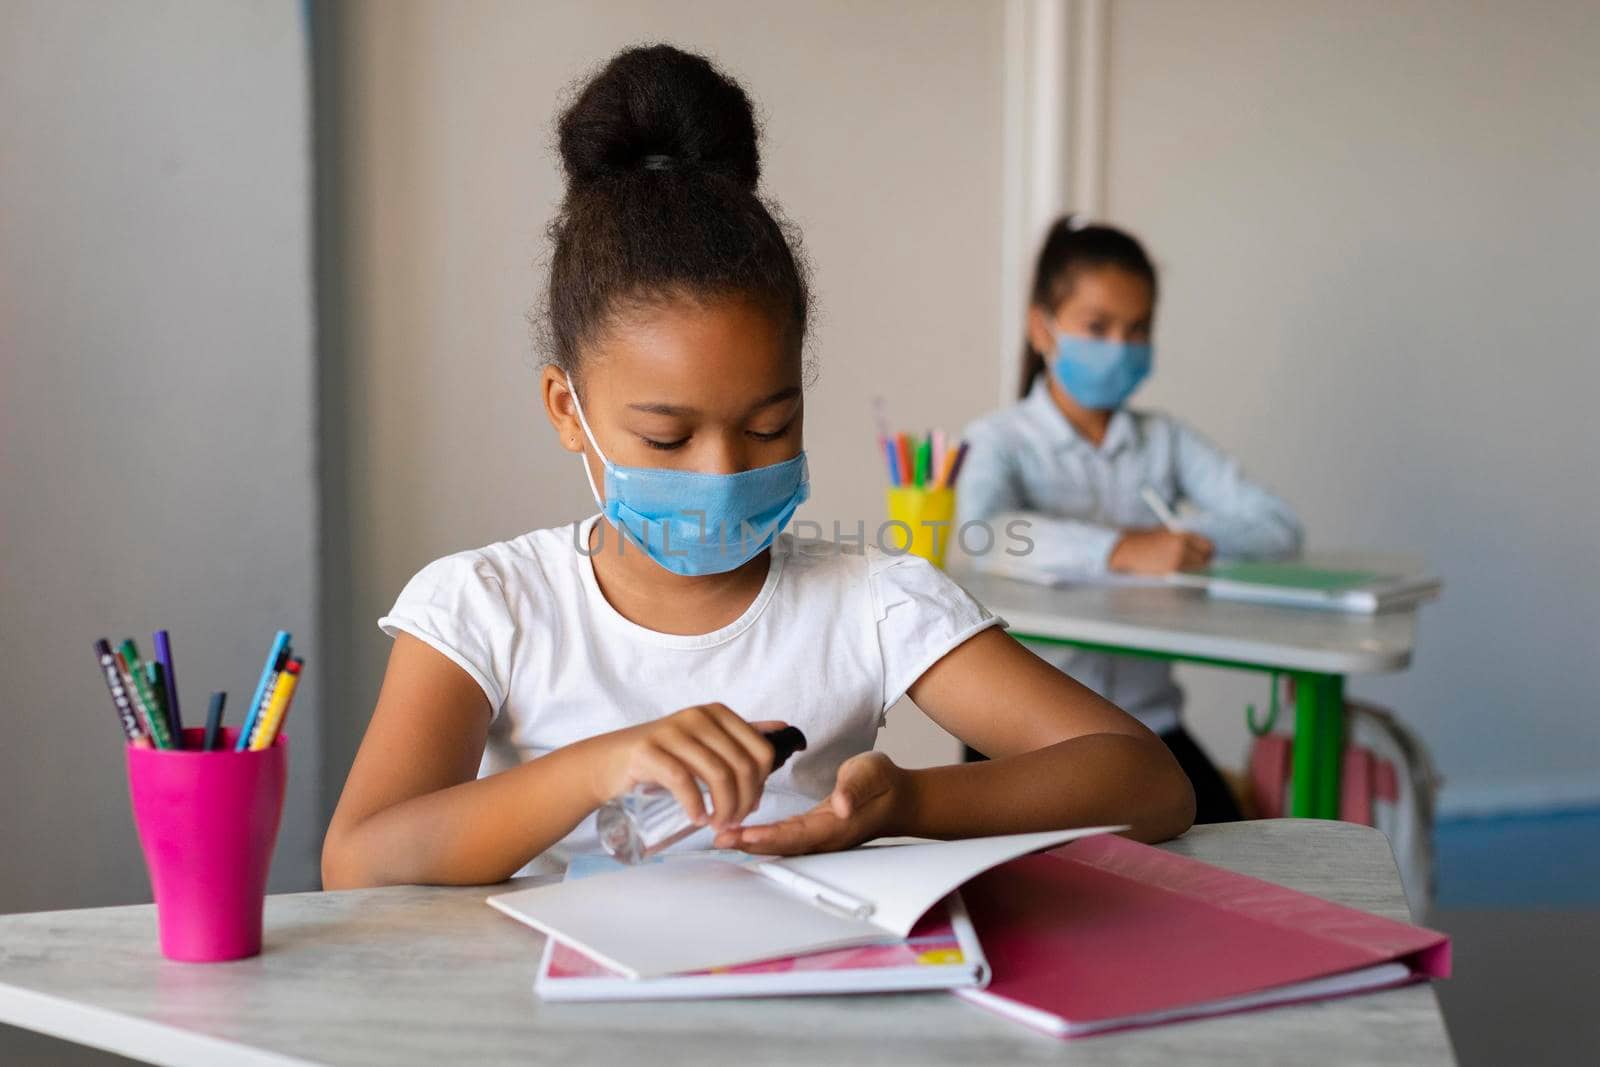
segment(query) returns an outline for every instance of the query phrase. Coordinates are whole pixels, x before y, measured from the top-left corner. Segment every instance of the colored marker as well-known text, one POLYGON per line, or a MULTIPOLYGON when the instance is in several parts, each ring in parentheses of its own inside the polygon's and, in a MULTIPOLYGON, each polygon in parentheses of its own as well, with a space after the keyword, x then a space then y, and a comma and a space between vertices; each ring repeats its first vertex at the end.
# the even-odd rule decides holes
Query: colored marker
POLYGON ((293 656, 292 645, 288 645, 280 652, 267 688, 260 705, 253 715, 250 736, 246 741, 246 746, 255 737, 271 705, 286 668, 293 656))
POLYGON ((171 739, 173 748, 182 749, 184 745, 182 736, 173 731, 165 699, 164 672, 157 661, 143 664, 146 686, 155 702, 155 710, 165 725, 171 739))
POLYGON ((164 629, 153 633, 156 660, 161 667, 163 678, 164 705, 173 734, 179 747, 183 747, 184 729, 179 704, 178 692, 173 663, 169 632, 164 629))
POLYGON ((902 485, 913 485, 914 469, 911 446, 908 436, 903 432, 896 435, 898 467, 902 485))
POLYGON ((918 488, 923 488, 929 484, 929 469, 931 450, 931 443, 928 437, 924 437, 917 446, 915 483, 918 488))
POLYGON ((246 751, 252 732, 272 689, 276 674, 280 671, 287 658, 287 652, 291 637, 289 631, 279 630, 275 637, 254 695, 246 710, 246 718, 242 724, 235 748, 236 751, 246 751))
POLYGON ((122 651, 114 651, 113 656, 119 676, 119 680, 140 723, 142 729, 150 741, 152 747, 159 747, 149 719, 148 711, 143 705, 122 651))
POLYGON ((119 718, 122 729, 129 744, 139 747, 149 747, 150 743, 141 726, 130 694, 123 683, 121 673, 115 656, 106 639, 96 640, 94 647, 106 684, 119 718))
POLYGON ((260 719, 250 741, 249 750, 256 751, 267 749, 275 739, 295 690, 303 661, 295 659, 288 662, 280 674, 267 710, 260 719))
POLYGON ((891 442, 886 438, 882 438, 882 446, 887 462, 890 484, 894 486, 899 486, 901 481, 897 459, 896 450, 891 442))
POLYGON ((174 747, 166 722, 154 695, 148 685, 136 643, 130 637, 120 645, 121 665, 126 674, 131 690, 143 712, 154 746, 159 749, 170 749, 174 747))
POLYGON ((890 443, 890 434, 886 414, 885 401, 882 395, 873 396, 871 401, 876 428, 879 447, 888 458, 891 482, 895 480, 895 464, 890 443))
POLYGON ((292 710, 294 698, 298 692, 298 682, 303 679, 305 661, 297 656, 292 662, 296 667, 296 680, 295 685, 289 693, 275 731, 272 737, 268 739, 269 746, 286 728, 288 718, 292 710))
POLYGON ((941 462, 938 466, 938 474, 934 484, 936 488, 950 488, 951 470, 957 457, 958 449, 954 448, 947 448, 941 462))
POLYGON ((963 441, 959 447, 951 467, 948 479, 948 487, 954 487, 964 461, 968 453, 970 443, 963 441))
POLYGON ((217 691, 212 694, 208 710, 202 747, 203 751, 215 751, 220 743, 220 734, 224 708, 226 701, 226 691, 217 691))

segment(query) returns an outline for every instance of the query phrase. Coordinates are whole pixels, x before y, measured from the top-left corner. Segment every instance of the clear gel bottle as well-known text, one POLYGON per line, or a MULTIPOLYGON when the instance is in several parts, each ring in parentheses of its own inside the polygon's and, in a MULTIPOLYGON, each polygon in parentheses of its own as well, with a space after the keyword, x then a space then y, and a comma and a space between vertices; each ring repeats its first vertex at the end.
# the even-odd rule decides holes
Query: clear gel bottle
MULTIPOLYGON (((656 784, 644 784, 613 799, 596 810, 598 837, 606 852, 621 862, 635 864, 681 840, 699 828, 689 817, 670 791, 656 784)), ((806 739, 798 728, 789 726, 762 733, 774 749, 773 764, 769 773, 777 771, 796 752, 806 749, 806 739)), ((709 793, 702 790, 706 810, 711 810, 709 793)))

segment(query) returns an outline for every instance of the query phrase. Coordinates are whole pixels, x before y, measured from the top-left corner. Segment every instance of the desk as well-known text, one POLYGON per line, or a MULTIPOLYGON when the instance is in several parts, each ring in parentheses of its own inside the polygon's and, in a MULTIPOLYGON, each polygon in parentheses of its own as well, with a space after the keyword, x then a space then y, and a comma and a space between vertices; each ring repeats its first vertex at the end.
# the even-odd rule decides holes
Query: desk
MULTIPOLYGON (((1081 1064, 1292 1062, 1299 1064, 1421 1064, 1454 1062, 1434 991, 1425 985, 1067 1042, 1039 1035, 942 993, 605 1005, 540 1003, 530 992, 543 937, 484 905, 485 889, 398 888, 269 896, 263 956, 225 964, 181 964, 159 958, 151 905, 0 916, 0 1021, 170 1065, 435 1064, 676 1064, 917 1065, 1072 1061, 1081 1064)), ((1165 848, 1404 921, 1409 912, 1386 839, 1376 831, 1351 824, 1279 820, 1195 828, 1165 848)))
MULTIPOLYGON (((1371 616, 1218 600, 1195 588, 1087 583, 1049 586, 963 572, 954 576, 978 601, 1008 621, 1013 636, 1029 641, 1065 644, 1093 651, 1155 658, 1245 670, 1287 673, 1295 683, 1295 734, 1290 814, 1331 819, 1338 817, 1344 732, 1344 680, 1346 675, 1398 671, 1409 665, 1416 637, 1417 604, 1371 616)), ((1419 561, 1395 557, 1325 555, 1307 558, 1307 563, 1334 568, 1390 570, 1407 573, 1423 569, 1419 561)))

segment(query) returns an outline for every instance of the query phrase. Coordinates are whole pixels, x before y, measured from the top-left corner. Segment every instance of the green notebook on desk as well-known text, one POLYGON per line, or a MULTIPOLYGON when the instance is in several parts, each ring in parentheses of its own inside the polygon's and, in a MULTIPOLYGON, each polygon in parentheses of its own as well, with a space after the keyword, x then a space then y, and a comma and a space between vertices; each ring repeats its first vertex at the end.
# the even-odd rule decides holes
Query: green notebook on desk
POLYGON ((1214 598, 1370 614, 1430 598, 1439 592, 1440 580, 1428 574, 1396 574, 1364 569, 1345 569, 1290 562, 1237 562, 1216 564, 1192 575, 1214 598))

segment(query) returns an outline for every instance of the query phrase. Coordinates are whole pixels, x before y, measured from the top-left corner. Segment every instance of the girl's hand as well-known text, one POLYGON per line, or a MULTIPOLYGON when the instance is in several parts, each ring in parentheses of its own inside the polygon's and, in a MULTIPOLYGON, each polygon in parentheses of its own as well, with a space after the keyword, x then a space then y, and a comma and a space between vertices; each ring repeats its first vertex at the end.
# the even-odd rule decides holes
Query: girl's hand
POLYGON ((736 827, 757 805, 772 764, 774 748, 760 733, 787 725, 779 722, 748 723, 722 704, 716 703, 688 707, 664 718, 594 738, 602 750, 593 772, 593 787, 596 806, 642 783, 658 784, 670 791, 696 825, 712 825, 719 829, 736 827), (711 791, 712 812, 706 813, 700 783, 711 791))
POLYGON ((1125 531, 1109 555, 1108 564, 1112 570, 1131 573, 1159 575, 1203 566, 1211 560, 1215 549, 1212 542, 1202 535, 1187 531, 1175 532, 1164 529, 1130 529, 1125 531))
POLYGON ((754 854, 788 855, 841 850, 894 831, 909 795, 907 773, 881 752, 868 752, 847 759, 839 768, 835 788, 830 796, 806 813, 771 824, 725 830, 717 835, 714 847, 739 849, 754 854))

